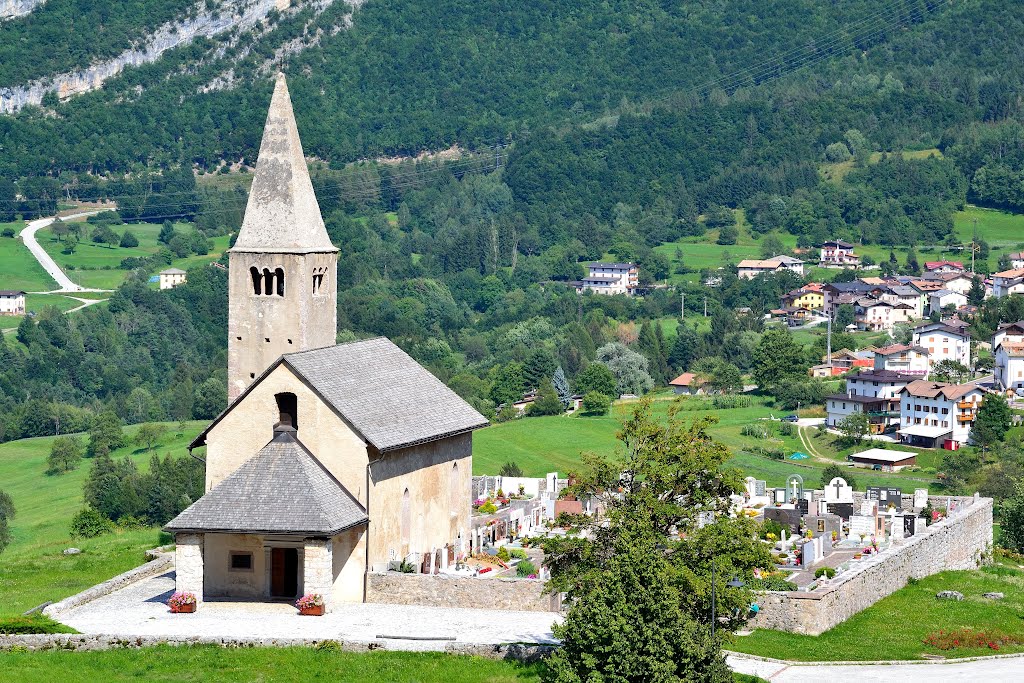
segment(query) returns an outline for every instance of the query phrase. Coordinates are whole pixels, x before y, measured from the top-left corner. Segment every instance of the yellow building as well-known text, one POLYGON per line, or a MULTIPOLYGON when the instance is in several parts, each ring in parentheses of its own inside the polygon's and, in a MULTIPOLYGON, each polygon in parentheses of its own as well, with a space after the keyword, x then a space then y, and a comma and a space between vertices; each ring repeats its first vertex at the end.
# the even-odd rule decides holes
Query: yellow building
POLYGON ((822 310, 824 307, 824 295, 822 291, 818 289, 801 288, 788 293, 782 297, 782 301, 783 307, 798 308, 804 308, 812 310, 822 310))

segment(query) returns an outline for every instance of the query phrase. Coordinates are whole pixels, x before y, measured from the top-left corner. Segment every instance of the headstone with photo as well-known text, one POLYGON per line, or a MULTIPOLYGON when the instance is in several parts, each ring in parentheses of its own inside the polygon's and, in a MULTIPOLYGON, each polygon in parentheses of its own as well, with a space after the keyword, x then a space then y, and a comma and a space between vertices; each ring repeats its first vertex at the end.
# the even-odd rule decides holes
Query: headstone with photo
POLYGON ((871 487, 867 487, 865 498, 868 500, 878 501, 880 511, 887 510, 890 506, 897 510, 902 510, 902 492, 900 488, 886 487, 871 487))
POLYGON ((910 537, 916 535, 916 523, 917 517, 913 515, 906 515, 902 517, 903 533, 903 537, 910 537))
POLYGON ((836 477, 831 480, 824 490, 825 496, 825 502, 830 504, 839 503, 853 503, 853 490, 842 477, 836 477))

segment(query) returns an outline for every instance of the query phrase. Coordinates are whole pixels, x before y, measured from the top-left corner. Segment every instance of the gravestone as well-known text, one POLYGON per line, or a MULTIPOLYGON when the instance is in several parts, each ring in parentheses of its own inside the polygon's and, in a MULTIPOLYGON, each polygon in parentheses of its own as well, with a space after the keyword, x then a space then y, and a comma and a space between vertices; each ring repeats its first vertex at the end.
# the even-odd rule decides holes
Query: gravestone
POLYGON ((803 519, 805 529, 810 530, 816 538, 820 537, 826 541, 826 547, 831 547, 832 541, 832 535, 835 531, 838 540, 841 535, 842 527, 842 521, 840 517, 832 514, 824 514, 826 515, 808 516, 803 519))
POLYGON ((847 484, 846 480, 840 477, 837 477, 832 479, 825 488, 825 501, 828 504, 843 503, 853 503, 853 489, 847 484))
POLYGON ((850 518, 854 513, 854 506, 852 502, 848 503, 832 503, 825 505, 829 513, 837 516, 845 521, 850 519, 850 518))
POLYGON ((903 535, 908 538, 915 535, 916 531, 916 524, 917 516, 907 515, 902 518, 903 526, 903 535))
POLYGON ((799 500, 797 504, 797 508, 803 516, 809 514, 810 502, 805 498, 799 500))
POLYGON ((766 495, 767 486, 765 485, 767 484, 765 480, 755 480, 755 496, 762 497, 766 495))
POLYGON ((744 479, 745 486, 745 490, 748 495, 752 497, 756 495, 755 490, 756 479, 748 476, 744 479))
POLYGON ((869 540, 872 535, 875 535, 875 516, 855 515, 850 517, 850 537, 855 540, 862 542, 869 540))
POLYGON ((800 531, 800 513, 797 509, 781 508, 764 508, 764 520, 772 520, 776 522, 791 535, 798 535, 800 531))
POLYGON ((787 497, 787 490, 784 488, 775 488, 773 490, 772 503, 783 504, 788 502, 787 497))
POLYGON ((896 540, 904 539, 904 526, 901 516, 893 516, 888 527, 888 534, 891 539, 896 540))
POLYGON ((867 487, 865 499, 879 502, 879 510, 885 510, 892 506, 897 510, 902 510, 902 493, 901 489, 890 487, 867 487))
POLYGON ((921 509, 928 506, 928 489, 917 488, 914 493, 914 509, 921 509))
POLYGON ((878 505, 877 501, 872 501, 866 498, 861 502, 859 513, 862 516, 873 516, 877 515, 878 509, 878 505))
POLYGON ((797 474, 793 474, 787 478, 786 487, 788 502, 797 502, 804 498, 804 493, 803 480, 801 476, 797 474))
POLYGON ((805 569, 812 567, 815 562, 819 559, 817 550, 818 546, 813 539, 806 539, 801 545, 801 567, 805 569))

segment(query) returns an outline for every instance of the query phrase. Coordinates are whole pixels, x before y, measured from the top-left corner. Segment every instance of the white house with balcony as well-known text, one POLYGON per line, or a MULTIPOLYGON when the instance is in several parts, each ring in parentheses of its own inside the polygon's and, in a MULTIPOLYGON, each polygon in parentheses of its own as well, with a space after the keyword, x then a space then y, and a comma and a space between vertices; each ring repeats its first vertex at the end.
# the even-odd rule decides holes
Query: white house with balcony
POLYGON ((638 284, 638 268, 636 264, 630 263, 617 263, 596 262, 588 264, 588 275, 579 282, 574 283, 578 292, 589 291, 605 295, 621 294, 632 295, 638 284))
POLYGON ((860 257, 853 252, 855 245, 841 240, 831 240, 826 242, 821 245, 820 250, 819 265, 823 267, 841 267, 839 268, 852 267, 856 268, 860 266, 860 257))
POLYGON ((902 344, 893 344, 875 350, 874 365, 875 370, 885 370, 922 377, 927 376, 930 369, 929 357, 926 349, 918 346, 902 344))
POLYGON ((858 329, 862 331, 874 331, 891 330, 896 323, 906 322, 914 318, 914 310, 909 304, 896 302, 895 303, 878 298, 865 297, 857 300, 854 304, 854 321, 858 329))
POLYGON ((965 366, 970 367, 971 361, 971 341, 968 327, 965 323, 948 321, 936 323, 931 322, 920 324, 914 328, 912 341, 912 345, 927 350, 930 365, 933 366, 942 361, 949 360, 961 363, 965 366))
POLYGON ((955 450, 969 442, 971 429, 984 396, 984 391, 975 383, 955 384, 917 380, 907 385, 900 394, 900 438, 905 443, 923 447, 955 450))
POLYGON ((737 276, 742 279, 751 279, 763 273, 774 273, 787 270, 803 277, 805 261, 786 255, 778 255, 768 259, 743 259, 737 265, 737 276))
POLYGON ((1024 269, 1012 269, 993 274, 992 279, 992 286, 993 296, 1000 298, 1014 294, 1019 294, 1024 293, 1024 269))
POLYGON ((1001 389, 1010 389, 1015 391, 1024 387, 1024 320, 1012 323, 1006 323, 999 326, 992 339, 992 350, 994 358, 993 374, 996 386, 1001 389))

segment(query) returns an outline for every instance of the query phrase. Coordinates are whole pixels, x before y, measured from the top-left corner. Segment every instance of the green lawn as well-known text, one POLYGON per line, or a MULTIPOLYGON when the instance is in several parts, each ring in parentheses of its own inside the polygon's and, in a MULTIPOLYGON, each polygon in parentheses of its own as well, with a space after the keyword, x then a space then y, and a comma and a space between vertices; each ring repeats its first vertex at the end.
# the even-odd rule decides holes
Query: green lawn
MULTIPOLYGON (((147 257, 156 253, 164 246, 157 241, 161 225, 144 223, 112 226, 116 232, 122 233, 126 230, 132 231, 139 240, 139 246, 134 248, 111 247, 84 240, 79 243, 74 254, 62 254, 63 242, 58 241, 49 229, 43 229, 36 232, 39 242, 75 283, 89 288, 114 289, 124 280, 128 272, 119 268, 121 261, 128 257, 147 257)), ((228 245, 228 236, 213 238, 214 246, 208 256, 191 256, 173 261, 172 266, 184 269, 196 265, 216 260, 228 245)), ((192 229, 189 223, 175 223, 176 230, 186 232, 192 229)))
MULTIPOLYGON (((998 654, 989 648, 961 649, 942 651, 923 644, 923 639, 933 631, 963 628, 1000 631, 1005 634, 1024 635, 1021 619, 1024 612, 1024 571, 999 565, 975 571, 947 571, 925 578, 887 597, 820 636, 807 636, 759 629, 749 636, 736 638, 730 648, 743 653, 802 661, 922 660, 922 654, 936 654, 952 658, 998 654), (962 602, 935 599, 940 590, 957 590, 965 596, 962 602), (981 597, 984 592, 1004 592, 1005 600, 995 601, 981 597)), ((1024 652, 1023 646, 1006 647, 1003 652, 1024 652)))
MULTIPOLYGON (((622 451, 615 435, 634 403, 616 402, 610 415, 604 417, 558 416, 523 418, 485 428, 474 433, 474 474, 496 474, 504 463, 512 461, 519 465, 526 476, 540 476, 556 470, 563 475, 579 466, 582 451, 612 456, 622 451)), ((827 463, 813 460, 773 460, 759 454, 756 449, 765 446, 781 449, 788 454, 806 450, 797 436, 781 436, 778 422, 767 422, 772 432, 769 444, 757 437, 740 434, 743 426, 771 416, 778 418, 787 413, 759 403, 745 408, 688 410, 681 414, 687 419, 710 415, 720 420, 711 430, 713 435, 733 452, 731 463, 747 475, 766 480, 770 486, 783 486, 788 476, 795 473, 800 474, 809 485, 816 485, 827 463)), ((928 485, 934 478, 933 473, 917 472, 883 473, 858 468, 852 471, 860 489, 868 485, 896 485, 908 489, 928 485)), ((824 456, 842 463, 848 453, 869 448, 871 444, 836 451, 830 437, 812 437, 814 446, 824 456)), ((667 400, 656 400, 653 405, 654 414, 664 417, 671 402, 667 400)), ((922 466, 935 466, 928 451, 919 451, 922 466)), ((688 401, 701 401, 705 399, 684 399, 688 401)))
MULTIPOLYGON (((53 436, 0 444, 0 488, 11 495, 17 512, 11 526, 13 540, 0 558, 0 616, 19 614, 47 600, 57 601, 142 563, 144 551, 161 543, 160 532, 154 528, 123 531, 93 539, 72 539, 68 531, 70 519, 82 506, 82 486, 89 469, 89 462, 84 460, 78 470, 59 476, 45 476, 46 459, 53 436), (83 554, 63 557, 61 551, 70 546, 81 547, 83 554)), ((156 450, 161 454, 183 455, 188 444, 207 422, 189 422, 179 437, 176 423, 168 425, 170 430, 156 450)), ((151 454, 136 452, 133 445, 115 452, 115 457, 132 457, 144 469, 151 454)), ((129 427, 125 430, 130 436, 137 428, 129 427)))
POLYGON ((63 682, 124 681, 259 681, 292 682, 317 680, 358 683, 527 683, 539 681, 540 665, 525 665, 509 662, 432 653, 389 652, 349 653, 301 648, 247 648, 229 649, 207 646, 192 646, 82 652, 0 653, 0 671, 17 674, 12 679, 24 683, 49 683, 58 678, 63 682))
MULTIPOLYGON (((0 289, 34 291, 47 291, 55 288, 56 284, 34 258, 19 237, 10 238, 0 237, 0 289)), ((24 226, 24 221, 14 223, 0 223, 0 230, 6 227, 11 227, 19 232, 24 226)))

